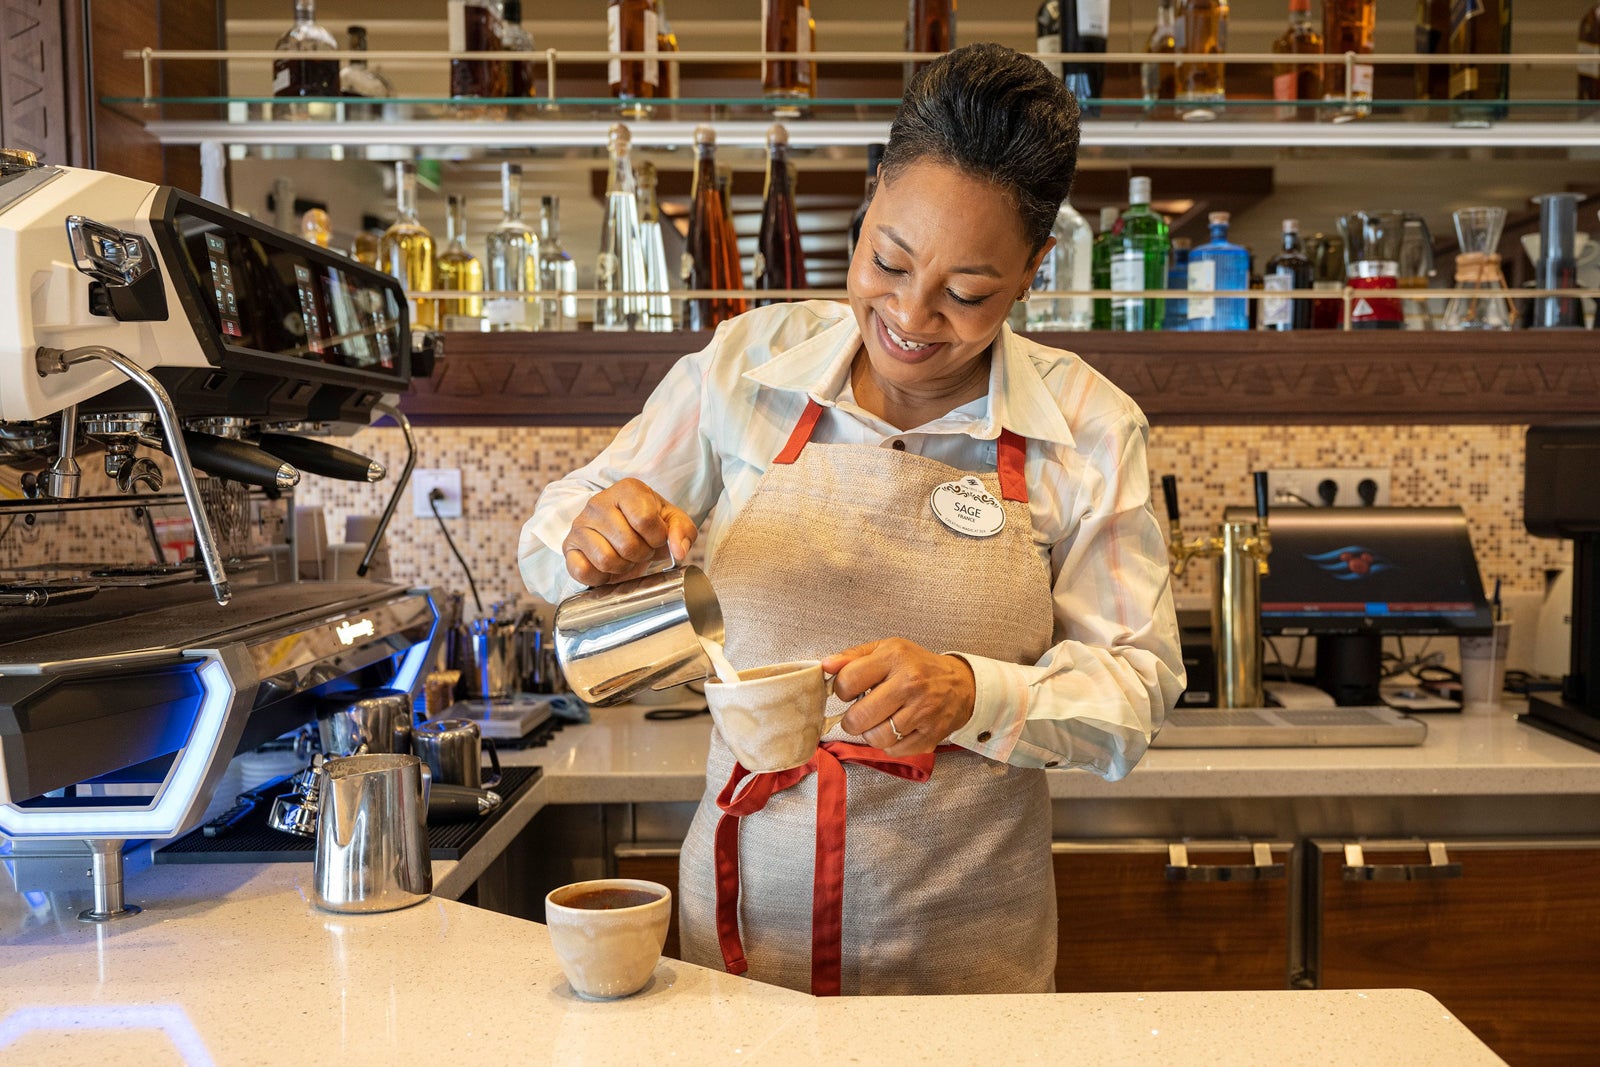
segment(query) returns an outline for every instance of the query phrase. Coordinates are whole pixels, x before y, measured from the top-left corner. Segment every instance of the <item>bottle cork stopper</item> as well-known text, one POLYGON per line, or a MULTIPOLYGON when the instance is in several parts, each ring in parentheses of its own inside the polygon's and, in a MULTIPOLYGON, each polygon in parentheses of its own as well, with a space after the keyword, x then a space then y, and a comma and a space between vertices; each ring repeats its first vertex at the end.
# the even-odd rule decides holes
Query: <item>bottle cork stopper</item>
POLYGON ((1230 221, 1231 216, 1229 212, 1221 211, 1217 211, 1208 213, 1208 221, 1210 225, 1227 225, 1230 221))
POLYGON ((789 140, 786 128, 781 124, 774 124, 767 129, 766 142, 769 148, 788 146, 789 140))
POLYGON ((626 125, 617 123, 610 126, 608 133, 608 148, 615 150, 626 148, 631 144, 631 134, 626 125))
POLYGON ((1286 234, 1290 233, 1299 234, 1299 223, 1297 219, 1291 218, 1285 218, 1282 222, 1282 232, 1286 234))
POLYGON ((716 142, 716 136, 715 131, 711 126, 705 125, 700 125, 695 127, 693 138, 695 145, 714 145, 716 142))

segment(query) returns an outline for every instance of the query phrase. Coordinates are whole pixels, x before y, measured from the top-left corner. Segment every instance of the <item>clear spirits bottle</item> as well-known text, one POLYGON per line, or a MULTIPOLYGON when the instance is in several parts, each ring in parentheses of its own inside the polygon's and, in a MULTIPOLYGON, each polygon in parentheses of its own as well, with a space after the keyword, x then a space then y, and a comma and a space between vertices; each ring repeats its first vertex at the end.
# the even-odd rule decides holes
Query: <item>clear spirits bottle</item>
MULTIPOLYGON (((1106 49, 1109 19, 1109 0, 1060 0, 1060 51, 1064 53, 1104 53, 1106 49)), ((1098 101, 1103 90, 1105 65, 1098 63, 1070 63, 1063 64, 1063 76, 1068 87, 1078 99, 1085 114, 1092 115, 1098 114, 1098 101)))
MULTIPOLYGON (((416 168, 413 163, 402 161, 395 163, 397 219, 384 233, 379 242, 379 266, 398 279, 409 294, 434 290, 435 247, 433 237, 417 218, 416 168)), ((410 297, 409 301, 413 328, 433 329, 437 323, 435 301, 424 297, 410 297)))
POLYGON ((645 278, 645 288, 648 293, 643 329, 653 332, 670 332, 676 327, 668 292, 671 287, 657 192, 657 176, 654 164, 647 161, 640 164, 636 176, 640 239, 645 278))
POLYGON ((1175 66, 1176 93, 1181 115, 1186 121, 1209 121, 1217 117, 1216 106, 1225 100, 1225 65, 1208 58, 1225 54, 1227 50, 1229 7, 1227 0, 1180 0, 1177 17, 1181 30, 1179 50, 1182 55, 1195 58, 1180 62, 1175 66))
MULTIPOLYGON (((1267 262, 1262 288, 1273 293, 1312 289, 1314 281, 1313 263, 1302 247, 1297 219, 1284 219, 1282 223, 1282 248, 1267 262)), ((1273 296, 1263 299, 1259 318, 1261 329, 1280 331, 1309 329, 1312 325, 1312 301, 1308 298, 1273 296)))
MULTIPOLYGON (((768 155, 763 205, 754 269, 754 287, 759 290, 807 288, 806 271, 789 164, 787 158, 788 133, 782 125, 772 125, 767 132, 768 155)), ((757 301, 762 305, 774 301, 757 301)))
MULTIPOLYGON (((1375 48, 1376 0, 1324 0, 1323 40, 1325 54, 1371 55, 1375 48)), ((1345 68, 1342 64, 1330 64, 1325 72, 1324 99, 1339 102, 1342 107, 1323 109, 1322 116, 1336 122, 1347 121, 1370 114, 1374 72, 1372 64, 1354 63, 1347 92, 1345 68)))
MULTIPOLYGON (((1166 288, 1170 290, 1187 290, 1188 262, 1193 243, 1189 238, 1172 238, 1166 282, 1166 288)), ((1187 312, 1187 300, 1182 298, 1170 298, 1166 300, 1162 328, 1167 331, 1183 332, 1190 328, 1187 312)))
MULTIPOLYGON (((1250 256, 1246 249, 1228 240, 1230 217, 1229 212, 1211 212, 1208 216, 1210 240, 1192 250, 1188 264, 1187 288, 1190 292, 1245 291, 1250 287, 1250 256)), ((1189 295, 1187 313, 1191 330, 1210 331, 1231 331, 1249 329, 1247 298, 1189 295)))
POLYGON ((577 328, 578 310, 575 292, 577 288, 577 271, 575 259, 563 249, 560 238, 559 198, 545 195, 541 200, 540 226, 539 281, 541 296, 542 324, 545 329, 572 330, 577 328))
MULTIPOLYGON (((272 88, 274 97, 339 97, 340 65, 336 58, 308 58, 288 54, 274 60, 272 88)), ((277 52, 293 54, 337 51, 339 46, 332 34, 315 21, 315 0, 294 0, 294 25, 278 39, 274 47, 277 52)))
POLYGON ((484 317, 489 331, 530 331, 541 329, 541 309, 539 297, 539 240, 522 216, 522 171, 520 165, 508 162, 502 164, 502 221, 486 237, 486 289, 503 295, 488 296, 484 302, 484 317))
POLYGON ((1450 99, 1456 102, 1451 115, 1453 124, 1487 125, 1490 121, 1504 118, 1508 110, 1505 103, 1509 96, 1510 65, 1472 62, 1471 56, 1491 54, 1506 54, 1511 51, 1512 33, 1511 0, 1464 0, 1451 6, 1449 48, 1451 55, 1462 57, 1467 61, 1451 64, 1449 78, 1450 99))
MULTIPOLYGON (((481 262, 468 250, 466 231, 466 204, 464 196, 449 195, 447 199, 447 245, 437 257, 435 275, 437 289, 482 293, 484 283, 481 262)), ((477 296, 443 297, 437 302, 440 328, 451 331, 477 332, 482 329, 482 298, 477 296)))
MULTIPOLYGON (((1449 41, 1451 0, 1417 0, 1414 33, 1415 52, 1419 55, 1444 55, 1449 53, 1449 41)), ((1449 99, 1450 65, 1434 63, 1418 63, 1415 68, 1415 95, 1419 100, 1440 101, 1449 99)), ((1432 111, 1424 111, 1424 118, 1438 118, 1432 111)))
POLYGON ((849 258, 853 259, 855 249, 859 242, 862 225, 877 186, 879 165, 885 148, 883 144, 874 143, 867 146, 867 166, 864 197, 852 214, 849 228, 847 253, 849 258))
MULTIPOLYGON (((1176 64, 1168 63, 1141 63, 1141 83, 1143 99, 1147 109, 1154 109, 1159 101, 1173 101, 1176 96, 1176 64)), ((1147 54, 1174 55, 1180 50, 1173 0, 1158 0, 1156 25, 1149 36, 1144 50, 1147 54)))
MULTIPOLYGON (((1056 243, 1042 260, 1031 287, 1034 291, 1067 290, 1087 290, 1092 288, 1092 237, 1089 224, 1070 202, 1063 200, 1051 231, 1056 243)), ((1031 330, 1089 330, 1092 324, 1093 311, 1090 296, 1042 297, 1035 295, 1026 303, 1025 326, 1031 330)))
POLYGON ((810 51, 814 25, 808 0, 762 0, 762 38, 764 52, 792 54, 796 58, 792 60, 762 61, 762 85, 764 96, 776 104, 775 114, 791 116, 799 113, 791 101, 812 98, 815 94, 812 63, 806 58, 810 51))
MULTIPOLYGON (((534 38, 522 25, 523 9, 522 0, 504 0, 498 27, 498 50, 511 53, 518 53, 518 57, 503 64, 502 79, 505 97, 520 99, 534 96, 536 67, 532 54, 535 50, 534 38)), ((511 118, 524 117, 521 109, 512 111, 511 118)))
MULTIPOLYGON (((1099 220, 1099 230, 1091 248, 1091 276, 1094 289, 1103 291, 1111 289, 1111 267, 1112 243, 1116 236, 1120 218, 1119 210, 1114 205, 1101 208, 1099 220)), ((1094 299, 1093 328, 1097 330, 1112 330, 1112 302, 1110 298, 1098 297, 1094 299)))
MULTIPOLYGON (((392 85, 383 73, 363 59, 352 58, 340 68, 339 77, 340 90, 342 96, 370 99, 382 99, 394 96, 392 85)), ((347 48, 351 51, 365 52, 368 47, 367 29, 360 25, 347 26, 347 48)), ((346 117, 369 119, 381 117, 381 105, 351 104, 346 107, 346 117)))
MULTIPOLYGON (((488 0, 447 0, 448 45, 451 52, 490 52, 499 50, 496 12, 488 0)), ((505 64, 486 59, 451 59, 449 85, 451 98, 496 98, 505 96, 505 64)))
MULTIPOLYGON (((686 246, 680 265, 680 274, 686 288, 728 290, 742 288, 736 257, 731 259, 725 246, 729 237, 724 220, 724 207, 717 183, 715 155, 715 132, 710 126, 699 126, 694 133, 696 159, 686 246)), ((725 298, 693 298, 684 300, 684 328, 688 330, 707 330, 737 313, 732 302, 725 298)))
MULTIPOLYGON (((947 52, 956 47, 956 0, 908 0, 907 51, 915 53, 947 52)), ((906 78, 926 66, 926 61, 908 64, 906 78)))
MULTIPOLYGON (((1579 65, 1577 95, 1578 100, 1600 100, 1600 3, 1596 3, 1579 21, 1576 52, 1592 56, 1591 60, 1579 65)), ((1600 323, 1600 313, 1596 317, 1600 323)))
MULTIPOLYGON (((1274 65, 1273 97, 1289 106, 1279 106, 1276 116, 1281 120, 1310 121, 1315 119, 1316 106, 1323 98, 1323 67, 1316 63, 1297 62, 1289 59, 1274 65)), ((1289 21, 1283 33, 1273 41, 1272 52, 1283 56, 1320 55, 1323 50, 1322 36, 1312 25, 1309 0, 1288 0, 1289 21)))
MULTIPOLYGON (((1133 176, 1129 184, 1129 206, 1121 215, 1111 244, 1109 270, 1111 289, 1128 294, 1164 288, 1169 248, 1168 228, 1165 219, 1150 207, 1151 179, 1146 176, 1133 176)), ((1164 310, 1162 300, 1137 295, 1112 298, 1112 328, 1118 330, 1156 330, 1161 328, 1164 310)))
POLYGON ((650 54, 646 59, 611 59, 608 63, 608 82, 611 95, 622 102, 621 112, 628 117, 647 117, 654 106, 648 102, 660 95, 660 63, 655 57, 659 52, 658 16, 653 0, 609 0, 607 11, 608 50, 612 52, 637 52, 650 54))
POLYGON ((608 138, 609 166, 606 204, 601 230, 601 245, 596 268, 596 289, 608 294, 595 300, 594 330, 645 330, 649 313, 645 262, 640 238, 637 193, 630 157, 631 136, 625 125, 612 124, 608 138))

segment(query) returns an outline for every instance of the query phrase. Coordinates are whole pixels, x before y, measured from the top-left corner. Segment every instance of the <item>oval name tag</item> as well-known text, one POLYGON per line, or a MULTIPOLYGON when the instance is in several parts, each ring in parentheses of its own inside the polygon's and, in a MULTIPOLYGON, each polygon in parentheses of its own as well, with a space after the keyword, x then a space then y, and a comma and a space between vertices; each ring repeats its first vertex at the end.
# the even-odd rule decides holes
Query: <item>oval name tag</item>
POLYGON ((943 524, 955 532, 974 537, 990 537, 1002 531, 1006 520, 1004 508, 999 500, 989 493, 979 478, 969 475, 960 479, 940 484, 932 491, 930 502, 934 515, 943 524))

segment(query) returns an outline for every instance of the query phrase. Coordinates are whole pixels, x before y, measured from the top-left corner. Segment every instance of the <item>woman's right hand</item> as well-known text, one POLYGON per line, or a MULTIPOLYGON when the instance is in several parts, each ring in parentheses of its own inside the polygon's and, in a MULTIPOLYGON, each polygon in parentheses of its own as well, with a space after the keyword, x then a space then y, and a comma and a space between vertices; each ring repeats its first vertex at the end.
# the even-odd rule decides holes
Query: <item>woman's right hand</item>
POLYGON ((687 513, 665 500, 644 482, 629 477, 595 494, 575 520, 561 546, 568 572, 577 581, 589 586, 606 585, 641 576, 669 547, 674 559, 683 561, 698 535, 697 527, 687 513))

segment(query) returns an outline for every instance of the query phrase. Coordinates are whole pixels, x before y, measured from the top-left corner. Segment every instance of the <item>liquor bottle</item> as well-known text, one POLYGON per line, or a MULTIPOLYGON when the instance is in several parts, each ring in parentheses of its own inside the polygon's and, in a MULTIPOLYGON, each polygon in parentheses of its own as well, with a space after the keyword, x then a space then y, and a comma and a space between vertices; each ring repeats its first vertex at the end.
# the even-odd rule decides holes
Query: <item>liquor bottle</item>
MULTIPOLYGON (((1129 184, 1129 206, 1121 215, 1112 241, 1109 270, 1111 290, 1133 293, 1164 288, 1169 250, 1168 228, 1165 219, 1150 207, 1151 179, 1145 176, 1133 176, 1129 184)), ((1112 328, 1118 330, 1160 330, 1164 310, 1162 300, 1142 297, 1114 297, 1112 301, 1112 328)))
MULTIPOLYGON (((1451 0, 1417 0, 1414 36, 1416 55, 1444 55, 1449 53, 1449 41, 1451 0)), ((1446 64, 1432 63, 1418 63, 1415 68, 1415 94, 1418 99, 1441 101, 1449 99, 1450 66, 1446 64)), ((1425 117, 1435 117, 1430 113, 1425 113, 1425 117)))
MULTIPOLYGON (((384 233, 379 243, 379 266, 398 280, 408 292, 424 292, 434 289, 435 248, 432 236, 417 218, 416 168, 412 162, 400 161, 395 164, 397 219, 384 233)), ((434 300, 412 296, 409 300, 413 328, 433 328, 437 322, 434 300)))
MULTIPOLYGON (((488 0, 448 0, 447 9, 448 44, 451 52, 487 52, 499 50, 499 36, 496 31, 497 14, 488 0)), ((450 64, 450 94, 452 98, 501 97, 505 95, 505 64, 479 59, 451 59, 450 64)))
MULTIPOLYGON (((483 291, 483 274, 480 261, 468 251, 465 220, 465 197, 450 195, 447 199, 447 245, 436 259, 435 274, 437 287, 441 290, 479 292, 483 291)), ((446 330, 476 332, 482 329, 482 297, 441 298, 438 302, 438 315, 441 328, 446 330)))
MULTIPOLYGON (((340 95, 340 65, 337 59, 285 58, 274 59, 272 87, 274 97, 336 97, 340 95)), ((332 35, 316 21, 314 0, 294 0, 294 25, 277 40, 274 50, 285 53, 312 53, 338 50, 338 44, 332 35)))
POLYGON ((609 165, 606 202, 601 230, 601 242, 596 269, 596 289, 609 294, 596 299, 593 329, 617 331, 646 329, 649 313, 645 263, 640 239, 637 192, 630 160, 631 136, 626 126, 613 123, 608 134, 609 165))
MULTIPOLYGON (((1370 55, 1375 48, 1376 0, 1324 0, 1324 19, 1323 34, 1325 54, 1343 54, 1370 55)), ((1348 94, 1344 65, 1331 63, 1325 72, 1324 100, 1343 103, 1342 107, 1325 109, 1321 115, 1338 123, 1370 114, 1374 72, 1372 64, 1354 63, 1351 68, 1348 94)))
POLYGON ((352 244, 351 252, 352 258, 366 266, 379 268, 380 243, 381 235, 369 229, 364 229, 355 235, 352 244))
POLYGON ((640 164, 636 177, 641 252, 647 296, 643 329, 653 332, 671 332, 675 327, 668 290, 672 287, 668 271, 657 192, 657 176, 654 164, 647 161, 640 164))
POLYGON ((539 281, 542 325, 544 329, 576 330, 578 315, 577 300, 574 294, 577 287, 577 270, 575 261, 563 248, 560 241, 559 198, 545 195, 541 200, 540 226, 539 281))
MULTIPOLYGON (((676 54, 679 50, 679 44, 675 32, 668 17, 665 0, 655 0, 657 19, 657 52, 663 54, 676 54)), ((661 70, 663 81, 660 95, 669 99, 677 99, 680 94, 680 63, 675 60, 669 60, 662 63, 661 70)))
POLYGON ((1307 245, 1307 253, 1312 262, 1314 278, 1312 285, 1313 291, 1321 291, 1330 295, 1312 300, 1312 329, 1340 329, 1344 319, 1342 293, 1345 283, 1345 250, 1342 235, 1317 233, 1313 234, 1307 245))
POLYGON ((877 186, 879 167, 885 146, 881 143, 868 144, 867 153, 867 167, 864 197, 851 216, 848 237, 848 258, 853 259, 855 248, 859 242, 862 225, 877 186))
MULTIPOLYGON (((1230 217, 1229 212, 1211 212, 1208 216, 1210 240, 1192 250, 1188 263, 1186 288, 1191 292, 1242 291, 1249 288, 1250 264, 1248 250, 1228 240, 1230 217)), ((1192 296, 1188 298, 1187 316, 1192 330, 1209 331, 1244 330, 1248 328, 1248 299, 1241 297, 1192 296)))
MULTIPOLYGON (((1323 98, 1323 68, 1321 64, 1288 61, 1274 65, 1274 99, 1285 102, 1304 102, 1306 106, 1281 106, 1276 110, 1279 120, 1309 121, 1315 119, 1315 104, 1323 98)), ((1286 29, 1273 43, 1272 52, 1282 55, 1320 55, 1323 50, 1322 35, 1313 27, 1310 15, 1310 0, 1289 0, 1289 20, 1286 29)))
MULTIPOLYGON (((1062 51, 1061 0, 1043 0, 1036 12, 1036 24, 1035 53, 1057 55, 1062 51)), ((1059 77, 1065 78, 1064 68, 1062 64, 1041 60, 1059 77)))
MULTIPOLYGON (((1229 8, 1228 0, 1180 0, 1177 19, 1181 27, 1180 54, 1195 57, 1208 57, 1226 54, 1229 8)), ((1177 100, 1182 117, 1188 121, 1209 121, 1217 117, 1215 106, 1225 100, 1225 64, 1201 59, 1178 62, 1175 74, 1177 100)))
MULTIPOLYGON (((909 0, 906 50, 915 53, 947 52, 956 47, 956 0, 909 0)), ((927 63, 922 61, 908 65, 907 79, 927 63)))
MULTIPOLYGON (((1267 262, 1262 288, 1274 292, 1312 289, 1315 268, 1302 247, 1297 219, 1284 219, 1282 225, 1282 249, 1267 262)), ((1259 319, 1261 329, 1281 331, 1310 329, 1312 325, 1312 301, 1304 298, 1297 299, 1273 296, 1262 301, 1259 319)))
POLYGON ((304 212, 299 221, 299 230, 301 238, 323 248, 329 247, 331 236, 331 223, 326 211, 321 208, 311 208, 304 212))
POLYGON ((659 62, 655 57, 659 51, 658 18, 654 0, 609 0, 607 10, 608 50, 614 52, 641 52, 650 54, 646 59, 611 59, 608 64, 608 81, 611 95, 622 101, 621 113, 630 117, 645 117, 651 113, 652 105, 648 102, 657 96, 660 83, 659 62))
MULTIPOLYGON (((386 76, 363 59, 352 58, 339 69, 339 83, 342 96, 371 99, 383 99, 394 96, 393 88, 386 76)), ((347 50, 365 52, 368 47, 367 29, 360 25, 347 26, 347 50)), ((347 104, 346 113, 347 118, 377 118, 381 116, 381 105, 347 104)))
MULTIPOLYGON (((1034 291, 1067 290, 1083 291, 1092 288, 1092 237, 1088 221, 1065 199, 1060 206, 1052 231, 1055 244, 1042 260, 1031 285, 1034 291)), ((1081 331, 1091 329, 1093 313, 1091 298, 1084 296, 1042 298, 1036 296, 1026 303, 1025 324, 1029 330, 1060 330, 1081 331)))
MULTIPOLYGON (((797 213, 787 157, 788 133, 782 125, 772 125, 767 132, 768 153, 763 207, 754 266, 754 288, 759 290, 782 289, 804 289, 808 287, 797 213)), ((774 301, 757 301, 759 306, 774 301)))
POLYGON ((541 329, 541 304, 539 298, 539 239, 524 220, 522 213, 522 171, 520 165, 508 162, 502 164, 502 221, 486 237, 486 289, 504 294, 485 298, 483 308, 487 329, 491 331, 528 331, 541 329))
MULTIPOLYGON (((1094 290, 1111 290, 1111 267, 1112 243, 1117 234, 1120 217, 1119 211, 1114 205, 1101 208, 1099 223, 1099 230, 1091 249, 1091 278, 1094 290)), ((1112 310, 1110 298, 1098 297, 1094 299, 1093 328, 1097 330, 1112 330, 1112 310)))
MULTIPOLYGON (((1600 2, 1596 4, 1580 21, 1578 29, 1577 52, 1594 56, 1595 60, 1578 65, 1577 99, 1582 100, 1600 100, 1600 2)), ((1600 313, 1595 320, 1600 324, 1600 313)))
MULTIPOLYGON (((1171 251, 1167 272, 1166 288, 1170 290, 1186 290, 1188 283, 1188 263, 1193 243, 1190 239, 1178 237, 1171 240, 1171 251)), ((1169 298, 1166 302, 1162 326, 1163 330, 1183 332, 1190 329, 1187 312, 1188 300, 1181 298, 1169 298)))
MULTIPOLYGON (((795 54, 796 60, 762 61, 762 87, 764 95, 769 101, 781 102, 812 98, 815 94, 813 64, 803 58, 812 51, 814 25, 808 0, 764 0, 762 7, 762 30, 763 52, 795 54)), ((798 114, 791 104, 774 112, 780 114, 798 114)))
MULTIPOLYGON (((1060 51, 1064 53, 1104 53, 1106 49, 1109 19, 1109 0, 1060 0, 1060 51)), ((1064 81, 1078 99, 1086 114, 1098 115, 1098 104, 1089 104, 1090 100, 1098 101, 1103 89, 1105 65, 1098 63, 1067 63, 1063 65, 1064 81)))
MULTIPOLYGON (((504 63, 501 76, 504 87, 503 96, 511 98, 526 98, 534 95, 536 66, 532 57, 535 47, 533 37, 522 25, 522 0, 504 0, 501 17, 498 23, 498 50, 511 53, 518 53, 523 56, 504 63)), ((512 117, 522 117, 521 111, 513 111, 512 117)))
MULTIPOLYGON (((1508 64, 1484 64, 1469 61, 1451 64, 1449 78, 1450 98, 1458 104, 1452 108, 1452 121, 1457 124, 1482 123, 1506 117, 1510 77, 1508 64), (1489 104, 1463 104, 1464 101, 1483 101, 1489 104)), ((1512 31, 1511 0, 1465 0, 1452 5, 1450 17, 1449 53, 1454 56, 1466 57, 1489 54, 1506 54, 1511 51, 1512 31)))
MULTIPOLYGON (((715 133, 710 126, 698 126, 694 134, 696 158, 686 248, 680 263, 680 275, 687 289, 742 289, 736 258, 730 259, 726 244, 730 236, 724 221, 724 207, 717 183, 715 156, 715 133)), ((707 330, 737 313, 732 302, 724 298, 697 298, 684 300, 684 329, 707 330)))
MULTIPOLYGON (((737 233, 732 201, 732 191, 733 173, 731 165, 719 164, 716 168, 716 184, 722 207, 721 224, 722 235, 720 245, 724 251, 727 275, 732 282, 731 288, 743 289, 742 260, 738 244, 737 233)), ((729 298, 729 310, 732 315, 742 314, 747 309, 746 302, 741 298, 729 298)))
MULTIPOLYGON (((1156 101, 1171 101, 1176 97, 1176 66, 1172 63, 1143 63, 1141 67, 1142 92, 1146 108, 1152 108, 1156 101)), ((1180 50, 1173 4, 1173 0, 1158 0, 1156 25, 1146 42, 1145 53, 1171 55, 1180 50)))

